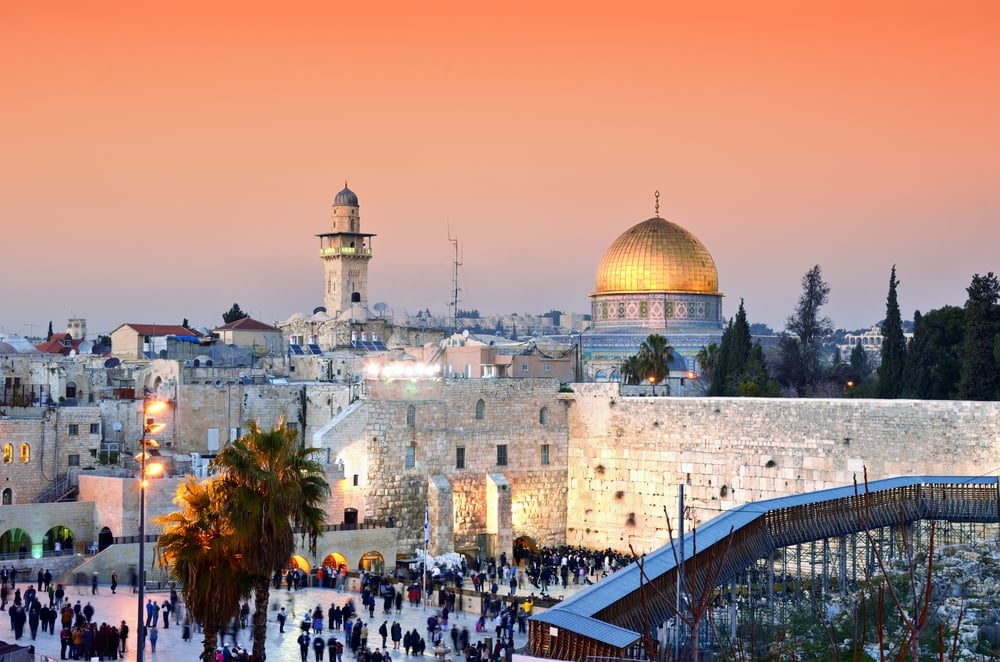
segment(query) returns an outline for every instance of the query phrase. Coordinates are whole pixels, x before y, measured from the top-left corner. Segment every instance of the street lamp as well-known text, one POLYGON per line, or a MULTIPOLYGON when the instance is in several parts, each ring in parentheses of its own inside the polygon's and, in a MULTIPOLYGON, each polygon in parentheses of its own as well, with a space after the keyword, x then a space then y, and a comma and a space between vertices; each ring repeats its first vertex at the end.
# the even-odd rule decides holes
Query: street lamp
POLYGON ((652 389, 652 394, 655 398, 656 392, 655 393, 656 380, 655 375, 650 375, 648 379, 651 385, 652 389))
POLYGON ((139 537, 138 572, 138 595, 136 640, 137 662, 143 662, 144 658, 145 633, 143 616, 145 592, 145 496, 148 477, 156 476, 163 472, 163 465, 155 462, 147 464, 147 459, 154 456, 148 449, 158 448, 158 442, 148 436, 162 431, 165 427, 164 423, 156 421, 152 416, 163 411, 168 407, 165 400, 144 400, 143 413, 143 431, 140 450, 135 459, 140 463, 139 502, 139 537))

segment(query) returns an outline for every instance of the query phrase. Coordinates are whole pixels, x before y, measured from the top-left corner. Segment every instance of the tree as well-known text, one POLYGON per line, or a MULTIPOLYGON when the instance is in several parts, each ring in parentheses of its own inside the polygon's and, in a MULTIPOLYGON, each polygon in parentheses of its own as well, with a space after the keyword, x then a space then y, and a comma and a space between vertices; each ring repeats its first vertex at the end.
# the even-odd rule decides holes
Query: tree
POLYGON ((997 303, 1000 296, 1000 282, 992 271, 985 276, 975 275, 967 289, 968 297, 965 307, 965 333, 961 356, 961 376, 959 384, 959 395, 962 399, 975 400, 995 400, 1000 390, 1000 369, 994 354, 1000 322, 1000 308, 997 303))
POLYGON ((178 584, 184 603, 192 618, 202 625, 204 636, 203 650, 199 658, 205 662, 214 662, 219 630, 238 614, 240 601, 248 596, 252 585, 250 576, 245 572, 242 558, 235 546, 234 533, 225 510, 226 499, 221 481, 216 478, 200 481, 192 476, 178 486, 174 502, 181 510, 154 519, 164 527, 156 545, 158 562, 178 584))
POLYGON ((711 395, 735 395, 739 390, 750 355, 752 347, 750 329, 745 312, 744 303, 741 299, 736 316, 730 320, 722 336, 719 348, 718 360, 709 393, 711 395))
POLYGON ((654 384, 660 384, 669 374, 669 368, 674 359, 674 352, 665 336, 657 334, 651 334, 640 346, 638 354, 641 370, 646 380, 654 384))
POLYGON ((295 529, 299 530, 310 552, 315 555, 317 538, 325 524, 326 516, 323 507, 330 493, 321 465, 313 458, 323 451, 318 448, 305 448, 297 439, 297 433, 283 425, 264 433, 251 421, 247 434, 223 449, 212 462, 219 469, 226 494, 226 509, 243 565, 254 581, 253 660, 264 661, 270 581, 274 573, 285 567, 295 549, 295 529))
POLYGON ((188 318, 184 317, 182 320, 181 326, 186 329, 190 327, 188 318))
POLYGON ((918 310, 914 315, 914 334, 907 351, 904 372, 904 396, 922 399, 952 399, 958 396, 958 385, 961 372, 961 361, 959 356, 965 333, 965 310, 956 306, 946 306, 923 315, 918 310))
POLYGON ((718 360, 719 354, 719 345, 715 343, 711 343, 706 347, 702 347, 697 354, 695 358, 699 371, 698 379, 703 383, 708 384, 708 389, 710 390, 718 360))
POLYGON ((47 332, 46 341, 52 340, 51 339, 54 334, 52 321, 50 320, 48 324, 48 328, 47 332))
POLYGON ((227 324, 243 319, 248 318, 249 314, 243 311, 240 307, 238 303, 234 303, 230 309, 222 315, 224 323, 227 324))
POLYGON ((904 384, 903 375, 905 366, 906 352, 906 341, 903 330, 901 317, 897 299, 897 288, 899 283, 896 278, 896 266, 892 266, 886 305, 886 316, 881 328, 883 339, 881 349, 881 362, 877 370, 878 380, 876 391, 877 398, 898 398, 902 396, 904 384))
POLYGON ((779 343, 779 360, 776 372, 781 383, 800 392, 815 384, 820 376, 819 347, 821 339, 832 331, 832 323, 830 319, 819 315, 819 310, 828 300, 830 288, 823 280, 820 265, 815 265, 802 278, 802 293, 793 315, 786 320, 786 329, 792 336, 784 336, 779 343))

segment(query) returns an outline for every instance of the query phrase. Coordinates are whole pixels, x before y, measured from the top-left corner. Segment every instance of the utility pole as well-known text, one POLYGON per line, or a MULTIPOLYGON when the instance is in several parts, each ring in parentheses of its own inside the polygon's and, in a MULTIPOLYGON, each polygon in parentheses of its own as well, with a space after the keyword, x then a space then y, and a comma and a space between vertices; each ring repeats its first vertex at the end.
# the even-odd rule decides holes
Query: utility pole
POLYGON ((452 300, 450 304, 452 311, 452 333, 458 333, 458 314, 459 292, 460 291, 458 278, 459 268, 462 264, 460 260, 458 238, 451 236, 449 226, 448 233, 448 240, 453 244, 454 252, 453 271, 452 294, 452 300))

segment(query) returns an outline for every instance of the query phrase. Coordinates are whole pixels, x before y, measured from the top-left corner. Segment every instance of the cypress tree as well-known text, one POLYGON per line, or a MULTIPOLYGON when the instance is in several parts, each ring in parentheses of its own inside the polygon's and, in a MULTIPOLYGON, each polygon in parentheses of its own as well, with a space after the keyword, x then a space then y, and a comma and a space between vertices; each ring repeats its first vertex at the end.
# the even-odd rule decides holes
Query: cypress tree
POLYGON ((965 333, 961 356, 961 375, 959 383, 959 398, 970 400, 991 400, 996 398, 1000 387, 1000 373, 994 351, 997 340, 998 324, 1000 313, 997 302, 1000 297, 1000 282, 992 271, 985 276, 975 275, 967 291, 969 297, 965 306, 965 333))
POLYGON ((903 387, 902 396, 921 399, 931 399, 931 367, 933 359, 929 351, 930 347, 927 326, 919 309, 914 314, 913 336, 908 345, 905 360, 903 376, 903 387))
POLYGON ((897 398, 901 396, 903 391, 903 377, 906 355, 906 341, 903 333, 901 317, 897 297, 898 282, 896 278, 896 266, 892 266, 886 308, 886 315, 882 327, 881 363, 878 368, 878 381, 875 394, 880 398, 897 398))

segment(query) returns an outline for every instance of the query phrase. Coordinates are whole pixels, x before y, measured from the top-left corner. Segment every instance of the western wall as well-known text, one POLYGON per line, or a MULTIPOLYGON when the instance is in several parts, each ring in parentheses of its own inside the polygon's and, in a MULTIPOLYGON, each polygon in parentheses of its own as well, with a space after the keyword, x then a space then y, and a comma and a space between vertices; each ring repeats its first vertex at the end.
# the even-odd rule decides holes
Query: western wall
POLYGON ((863 482, 866 469, 869 481, 901 475, 994 475, 1000 468, 1000 402, 833 399, 789 399, 622 397, 616 384, 574 384, 568 415, 568 485, 566 535, 568 544, 644 552, 663 545, 669 540, 667 517, 675 533, 678 528, 678 485, 684 484, 686 530, 734 506, 777 497, 863 482))

